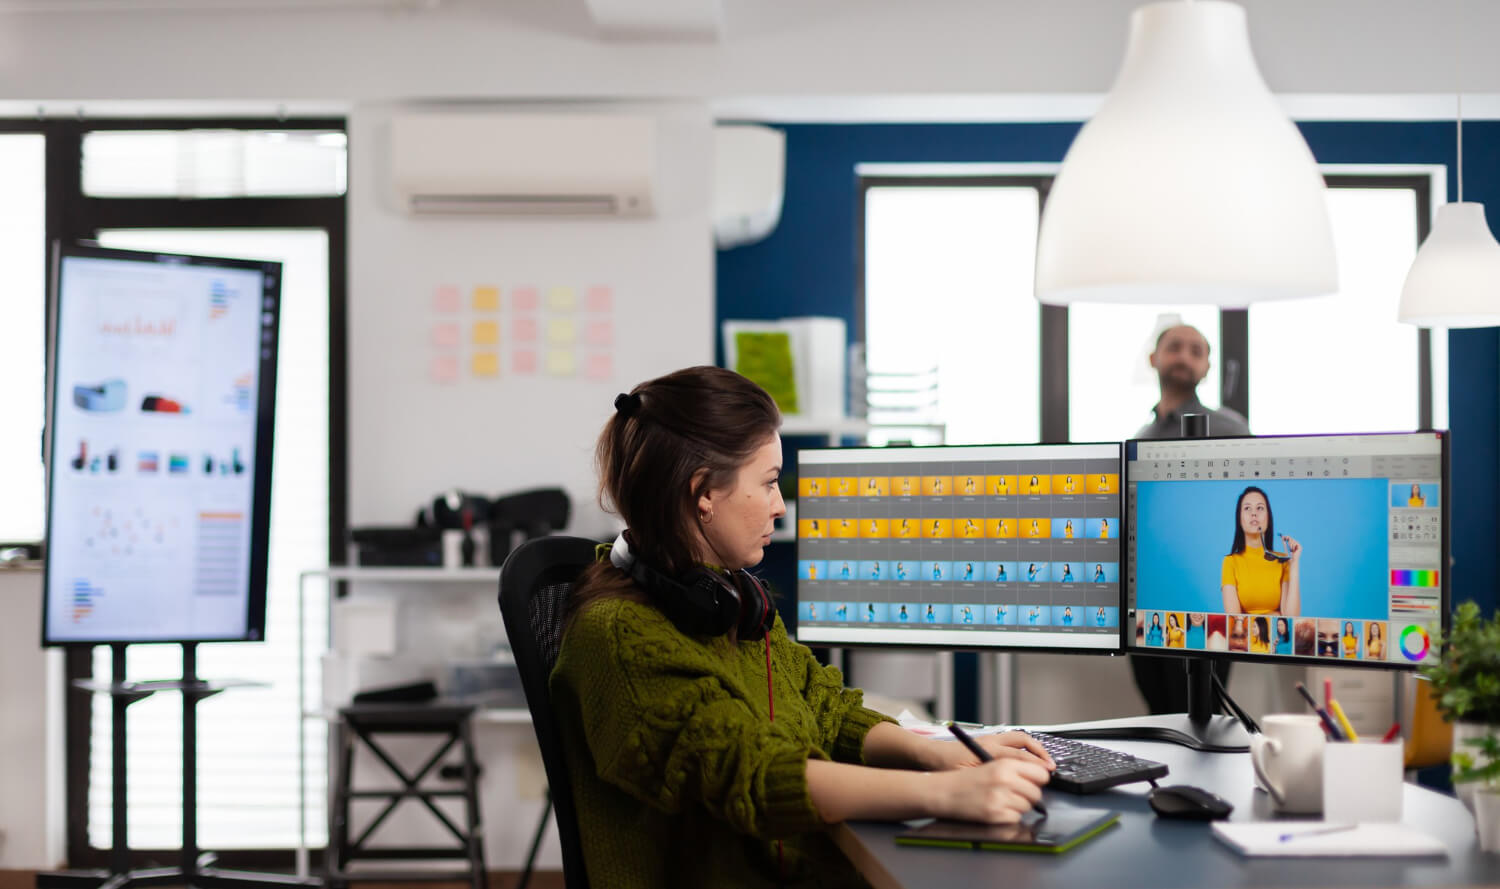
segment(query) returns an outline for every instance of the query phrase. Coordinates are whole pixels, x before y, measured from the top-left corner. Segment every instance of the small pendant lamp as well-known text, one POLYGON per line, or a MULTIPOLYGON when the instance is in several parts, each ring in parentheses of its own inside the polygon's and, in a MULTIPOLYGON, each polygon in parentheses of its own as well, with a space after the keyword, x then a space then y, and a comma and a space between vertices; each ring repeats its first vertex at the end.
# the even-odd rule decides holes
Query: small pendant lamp
POLYGON ((1250 48, 1244 8, 1222 0, 1150 3, 1133 11, 1125 58, 1108 98, 1071 145, 1047 198, 1039 232, 1035 292, 1041 302, 1190 303, 1240 307, 1259 301, 1321 295, 1337 291, 1337 268, 1322 176, 1304 139, 1279 106, 1258 71, 1250 48))
POLYGON ((1458 98, 1457 129, 1457 176, 1458 202, 1440 205, 1432 229, 1419 249, 1403 285, 1398 312, 1399 321, 1425 327, 1458 328, 1500 326, 1500 246, 1486 222, 1483 204, 1463 200, 1462 100, 1458 98))

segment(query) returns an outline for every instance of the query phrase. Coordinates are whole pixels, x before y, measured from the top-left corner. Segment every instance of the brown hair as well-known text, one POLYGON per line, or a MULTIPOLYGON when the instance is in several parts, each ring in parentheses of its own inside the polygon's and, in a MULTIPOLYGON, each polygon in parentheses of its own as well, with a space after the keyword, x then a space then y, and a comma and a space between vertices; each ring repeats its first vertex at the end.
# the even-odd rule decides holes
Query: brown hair
MULTIPOLYGON (((597 442, 595 456, 601 508, 619 515, 630 530, 631 553, 670 577, 685 574, 698 558, 697 500, 705 493, 733 486, 740 468, 777 432, 782 419, 774 401, 759 385, 732 371, 710 366, 686 368, 639 385, 617 401, 616 409, 606 422, 597 442)), ((645 596, 624 573, 605 560, 589 566, 581 576, 568 605, 568 620, 594 601, 608 597, 625 597, 643 601, 645 596)))

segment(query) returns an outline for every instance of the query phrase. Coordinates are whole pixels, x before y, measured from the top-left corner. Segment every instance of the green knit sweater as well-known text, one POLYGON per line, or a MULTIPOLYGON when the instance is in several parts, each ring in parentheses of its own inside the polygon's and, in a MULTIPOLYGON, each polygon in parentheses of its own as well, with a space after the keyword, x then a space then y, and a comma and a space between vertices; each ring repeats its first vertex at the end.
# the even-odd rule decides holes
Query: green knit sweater
POLYGON ((862 692, 844 688, 839 670, 818 664, 807 648, 790 640, 779 617, 770 635, 775 721, 769 719, 765 639, 760 637, 731 645, 726 638, 685 636, 650 604, 607 598, 588 606, 567 629, 550 685, 570 773, 590 884, 601 889, 655 889, 661 887, 861 886, 865 884, 834 845, 810 800, 805 767, 809 757, 861 764, 864 737, 872 726, 888 718, 861 706, 862 692))

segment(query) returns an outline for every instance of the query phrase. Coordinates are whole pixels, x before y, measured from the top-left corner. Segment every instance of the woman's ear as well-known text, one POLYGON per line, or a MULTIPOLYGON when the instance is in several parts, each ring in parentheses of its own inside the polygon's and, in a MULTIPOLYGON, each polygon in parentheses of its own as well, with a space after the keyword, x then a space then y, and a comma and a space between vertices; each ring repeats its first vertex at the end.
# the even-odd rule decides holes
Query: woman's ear
POLYGON ((702 468, 694 472, 691 481, 691 491, 700 492, 696 498, 696 509, 700 519, 713 516, 714 506, 714 492, 705 485, 708 474, 707 468, 702 468))

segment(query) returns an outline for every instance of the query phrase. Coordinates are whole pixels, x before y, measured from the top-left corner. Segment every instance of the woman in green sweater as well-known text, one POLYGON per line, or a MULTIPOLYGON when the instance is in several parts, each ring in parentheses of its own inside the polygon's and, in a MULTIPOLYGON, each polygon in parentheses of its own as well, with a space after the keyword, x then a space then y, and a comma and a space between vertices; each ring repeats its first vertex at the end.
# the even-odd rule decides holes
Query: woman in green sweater
POLYGON ((575 586, 551 687, 572 781, 589 879, 595 887, 727 886, 860 886, 862 881, 828 837, 828 826, 849 819, 901 819, 935 816, 1000 823, 1017 821, 1039 797, 1053 764, 1037 742, 1019 731, 979 738, 995 761, 982 764, 958 743, 920 738, 861 705, 861 691, 844 688, 840 671, 818 664, 807 648, 790 640, 769 598, 745 569, 760 562, 777 518, 786 512, 777 484, 782 463, 778 409, 763 389, 728 370, 697 366, 648 382, 621 396, 596 445, 602 503, 618 512, 629 528, 575 586))

